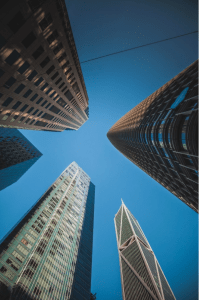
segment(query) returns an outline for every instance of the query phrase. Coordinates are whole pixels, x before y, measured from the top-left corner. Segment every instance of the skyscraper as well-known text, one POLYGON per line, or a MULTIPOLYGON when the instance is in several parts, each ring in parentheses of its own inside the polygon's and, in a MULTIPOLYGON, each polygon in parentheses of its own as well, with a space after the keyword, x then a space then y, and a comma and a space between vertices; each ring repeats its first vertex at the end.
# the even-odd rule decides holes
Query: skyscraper
POLYGON ((4 128, 0 128, 0 190, 1 190, 14 183, 42 156, 41 152, 22 134, 16 129, 4 128))
POLYGON ((121 276, 123 299, 128 300, 174 300, 176 299, 153 252, 138 222, 127 208, 122 201, 122 204, 114 219, 119 255, 120 268, 121 276))
POLYGON ((115 123, 109 131, 107 135, 112 144, 125 156, 145 172, 176 196, 194 210, 198 213, 198 163, 197 159, 198 155, 198 147, 197 143, 198 135, 197 130, 198 118, 197 114, 198 82, 197 76, 198 70, 198 66, 196 61, 144 100, 115 123))
POLYGON ((0 2, 0 12, 1 25, 0 34, 0 126, 6 127, 53 131, 76 130, 88 119, 89 110, 88 105, 88 97, 71 27, 64 0, 49 1, 45 0, 9 0, 0 2))
POLYGON ((11 296, 5 299, 39 299, 43 300, 48 299, 69 299, 73 300, 80 299, 90 299, 93 228, 95 187, 91 182, 89 176, 73 161, 62 173, 58 178, 8 235, 2 240, 0 247, 0 282, 1 284, 0 293, 11 296))

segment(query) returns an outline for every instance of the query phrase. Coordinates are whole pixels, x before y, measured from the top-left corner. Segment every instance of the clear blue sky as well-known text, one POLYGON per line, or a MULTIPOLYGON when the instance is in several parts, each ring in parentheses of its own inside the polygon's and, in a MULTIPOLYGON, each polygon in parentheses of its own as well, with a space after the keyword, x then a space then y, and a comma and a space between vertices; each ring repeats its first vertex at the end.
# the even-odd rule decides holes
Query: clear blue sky
MULTIPOLYGON (((94 236, 92 282, 92 292, 97 294, 97 299, 104 300, 122 300, 118 254, 113 219, 121 204, 121 196, 127 207, 137 219, 154 251, 165 274, 173 290, 177 300, 197 300, 197 214, 179 200, 128 160, 114 148, 107 138, 106 133, 115 122, 127 112, 197 59, 197 33, 159 44, 135 50, 81 65, 89 97, 90 119, 77 131, 57 133, 33 131, 20 131, 44 154, 31 169, 16 183, 1 192, 0 197, 0 238, 4 236, 19 219, 72 161, 76 161, 87 173, 96 187, 94 236)), ((67 0, 66 3, 80 60, 81 61, 147 43, 179 35, 197 30, 197 2, 188 0, 160 1, 141 0, 137 1, 114 0, 80 0, 67 0)))

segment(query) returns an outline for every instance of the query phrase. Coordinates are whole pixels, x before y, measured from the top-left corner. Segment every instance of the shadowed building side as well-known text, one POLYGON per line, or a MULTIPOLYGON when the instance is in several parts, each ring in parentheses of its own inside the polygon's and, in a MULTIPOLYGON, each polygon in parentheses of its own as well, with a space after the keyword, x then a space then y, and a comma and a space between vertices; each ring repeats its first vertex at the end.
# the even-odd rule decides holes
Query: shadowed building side
POLYGON ((168 82, 126 114, 114 124, 107 134, 107 136, 113 145, 126 157, 177 197, 198 213, 198 130, 198 101, 198 82, 197 78, 198 70, 198 62, 196 61, 168 82))
POLYGON ((174 300, 176 299, 153 252, 138 222, 123 203, 122 204, 114 219, 119 257, 121 277, 123 298, 125 300, 174 300))

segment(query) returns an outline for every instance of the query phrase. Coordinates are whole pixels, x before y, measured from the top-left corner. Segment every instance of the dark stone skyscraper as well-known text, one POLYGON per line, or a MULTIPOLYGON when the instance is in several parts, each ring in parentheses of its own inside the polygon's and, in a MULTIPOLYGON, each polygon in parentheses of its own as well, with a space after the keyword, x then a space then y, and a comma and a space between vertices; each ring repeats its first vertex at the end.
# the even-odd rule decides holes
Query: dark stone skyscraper
POLYGON ((7 300, 53 300, 90 300, 91 273, 94 209, 95 187, 90 180, 89 176, 74 162, 69 165, 29 211, 2 241, 0 245, 0 298, 7 300))
POLYGON ((115 123, 109 131, 107 135, 112 144, 131 161, 194 210, 198 213, 198 130, 198 101, 198 81, 197 77, 198 71, 198 62, 196 61, 144 100, 115 123))
POLYGON ((27 139, 26 139, 24 135, 20 133, 17 129, 0 128, 0 190, 1 190, 14 183, 42 156, 41 152, 27 139))
POLYGON ((121 276, 123 299, 126 300, 174 300, 176 299, 170 287, 158 262, 153 251, 148 242, 138 222, 127 208, 122 201, 122 204, 114 219, 118 247, 121 276))
POLYGON ((88 119, 89 112, 88 103, 88 97, 75 44, 71 27, 64 0, 46 1, 48 0, 10 0, 6 1, 2 0, 0 6, 0 17, 1 21, 0 38, 0 126, 6 127, 53 131, 76 130, 88 119))

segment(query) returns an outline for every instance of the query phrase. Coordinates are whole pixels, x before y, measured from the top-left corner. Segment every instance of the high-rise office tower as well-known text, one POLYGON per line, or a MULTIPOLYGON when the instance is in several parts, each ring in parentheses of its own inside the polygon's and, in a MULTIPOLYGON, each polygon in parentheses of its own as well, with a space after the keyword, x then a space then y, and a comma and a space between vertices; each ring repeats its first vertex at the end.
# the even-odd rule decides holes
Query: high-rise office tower
POLYGON ((125 300, 174 300, 176 299, 153 252, 138 222, 127 208, 122 201, 122 204, 114 219, 119 255, 121 277, 123 298, 125 300))
POLYGON ((41 152, 22 134, 16 129, 4 128, 0 128, 0 190, 1 190, 14 183, 42 156, 41 152))
POLYGON ((88 97, 75 44, 71 27, 64 0, 46 1, 48 0, 9 0, 0 2, 0 12, 1 25, 0 34, 0 126, 6 127, 53 131, 76 130, 88 119, 88 97))
POLYGON ((107 135, 112 144, 126 157, 163 186, 198 213, 198 163, 197 159, 198 155, 197 143, 198 135, 197 131, 198 117, 197 113, 198 83, 197 75, 198 71, 198 66, 196 61, 144 100, 115 123, 109 131, 107 135))
POLYGON ((13 300, 21 299, 28 300, 35 299, 42 300, 51 299, 64 300, 69 299, 74 300, 79 299, 90 300, 90 295, 92 251, 94 208, 95 187, 91 182, 89 176, 74 162, 62 172, 58 178, 8 235, 4 239, 1 243, 0 248, 0 295, 6 294, 13 300))

